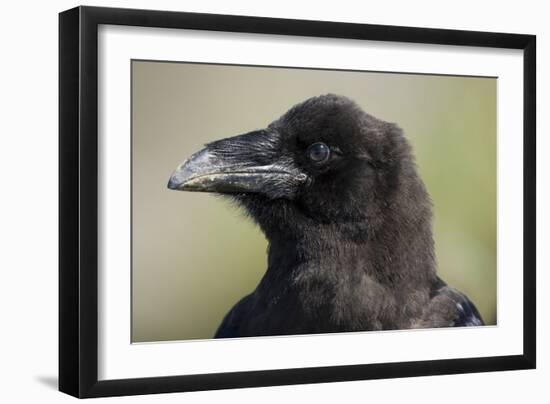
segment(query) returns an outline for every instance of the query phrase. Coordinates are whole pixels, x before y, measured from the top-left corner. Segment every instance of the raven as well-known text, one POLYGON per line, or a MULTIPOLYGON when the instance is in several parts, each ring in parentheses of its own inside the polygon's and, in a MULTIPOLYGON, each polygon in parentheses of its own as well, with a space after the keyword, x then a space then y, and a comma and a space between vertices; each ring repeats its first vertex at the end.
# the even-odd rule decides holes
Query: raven
POLYGON ((262 129, 212 142, 180 165, 169 179, 168 187, 175 190, 213 192, 227 195, 237 201, 260 227, 269 242, 267 271, 254 291, 240 300, 227 314, 215 334, 216 338, 444 327, 477 326, 484 324, 476 307, 465 295, 448 285, 437 276, 431 225, 432 203, 416 168, 411 146, 398 126, 365 113, 355 102, 344 96, 328 94, 308 99, 294 106, 281 117, 262 129))

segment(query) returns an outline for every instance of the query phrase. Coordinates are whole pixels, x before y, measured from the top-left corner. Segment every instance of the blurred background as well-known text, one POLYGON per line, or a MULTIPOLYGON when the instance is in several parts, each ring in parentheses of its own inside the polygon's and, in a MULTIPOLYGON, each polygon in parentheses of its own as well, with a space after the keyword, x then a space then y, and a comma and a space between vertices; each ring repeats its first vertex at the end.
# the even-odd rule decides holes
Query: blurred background
POLYGON ((254 289, 266 269, 266 241, 259 229, 228 201, 212 194, 176 192, 166 189, 168 178, 177 165, 207 142, 264 127, 295 104, 309 97, 331 92, 353 98, 368 113, 399 125, 413 146, 420 173, 434 202, 434 234, 439 275, 448 283, 467 294, 477 306, 487 324, 496 325, 496 78, 484 78, 235 66, 162 62, 132 61, 132 217, 132 342, 141 342, 211 338, 226 312, 242 297, 254 289))

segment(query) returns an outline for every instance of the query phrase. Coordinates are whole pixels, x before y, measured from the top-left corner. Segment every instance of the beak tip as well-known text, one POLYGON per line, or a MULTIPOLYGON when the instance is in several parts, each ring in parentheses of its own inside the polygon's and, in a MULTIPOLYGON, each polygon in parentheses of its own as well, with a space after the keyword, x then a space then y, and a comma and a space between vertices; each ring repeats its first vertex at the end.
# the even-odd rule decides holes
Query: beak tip
POLYGON ((178 190, 179 186, 178 182, 173 179, 175 178, 171 177, 168 182, 167 187, 168 188, 172 190, 178 190))

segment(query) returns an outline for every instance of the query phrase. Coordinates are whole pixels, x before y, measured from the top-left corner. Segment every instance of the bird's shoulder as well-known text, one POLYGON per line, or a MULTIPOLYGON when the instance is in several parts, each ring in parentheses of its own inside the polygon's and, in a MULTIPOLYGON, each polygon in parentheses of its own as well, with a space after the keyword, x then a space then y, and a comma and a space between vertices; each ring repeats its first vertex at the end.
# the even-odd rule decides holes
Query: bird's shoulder
POLYGON ((424 311, 421 320, 415 325, 421 328, 452 327, 477 326, 484 325, 481 315, 473 302, 464 294, 456 289, 449 286, 444 282, 438 278, 432 286, 430 295, 431 299, 424 311))
POLYGON ((217 330, 213 338, 233 338, 241 336, 240 328, 243 316, 245 316, 248 311, 249 313, 252 303, 252 294, 249 294, 237 302, 225 316, 217 330))

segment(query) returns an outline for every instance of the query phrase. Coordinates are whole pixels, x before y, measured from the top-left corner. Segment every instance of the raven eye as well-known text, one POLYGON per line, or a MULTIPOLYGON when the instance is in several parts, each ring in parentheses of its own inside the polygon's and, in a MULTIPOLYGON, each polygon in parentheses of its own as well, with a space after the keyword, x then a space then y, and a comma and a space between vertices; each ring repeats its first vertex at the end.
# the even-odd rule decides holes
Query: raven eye
POLYGON ((323 143, 319 142, 313 144, 309 146, 307 150, 307 154, 308 158, 314 162, 319 163, 324 162, 329 159, 330 154, 330 150, 328 146, 323 143))

